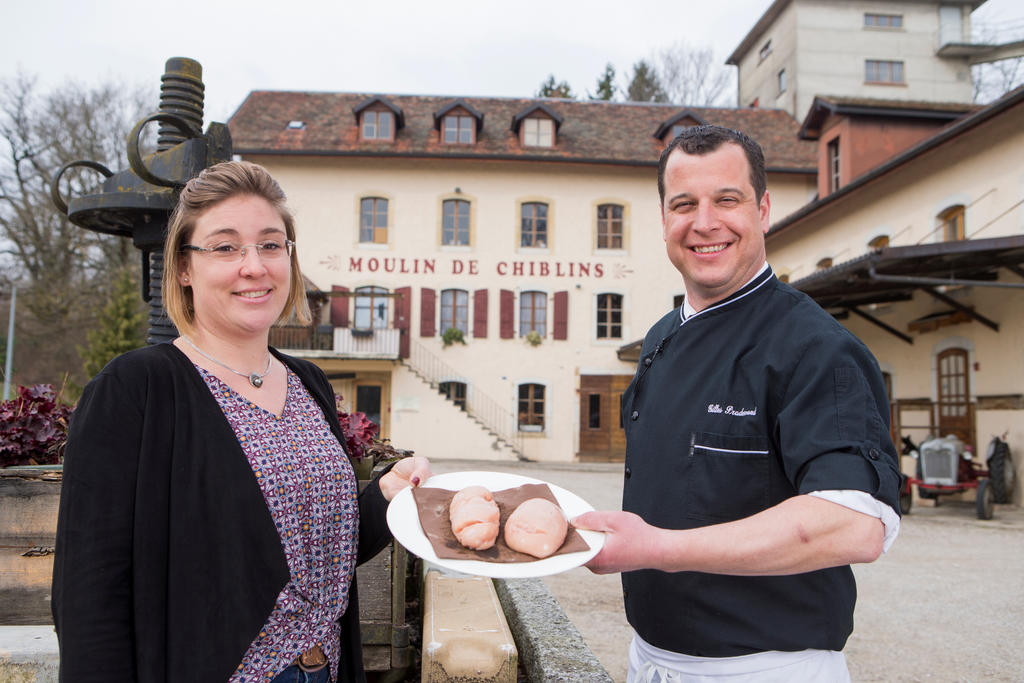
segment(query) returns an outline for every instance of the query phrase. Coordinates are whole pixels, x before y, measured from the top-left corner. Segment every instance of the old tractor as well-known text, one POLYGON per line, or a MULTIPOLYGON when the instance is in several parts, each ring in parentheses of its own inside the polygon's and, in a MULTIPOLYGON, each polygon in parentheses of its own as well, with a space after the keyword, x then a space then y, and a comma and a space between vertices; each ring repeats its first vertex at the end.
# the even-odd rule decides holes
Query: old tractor
POLYGON ((906 478, 900 497, 901 513, 906 514, 910 513, 912 500, 912 486, 916 486, 920 498, 933 500, 938 504, 941 496, 961 493, 972 490, 976 490, 976 512, 979 519, 992 519, 995 503, 1010 503, 1014 485, 1015 471, 1005 433, 1001 436, 995 436, 988 445, 985 466, 975 460, 972 449, 954 435, 930 439, 917 446, 909 437, 903 436, 903 455, 910 455, 916 459, 915 476, 906 478))

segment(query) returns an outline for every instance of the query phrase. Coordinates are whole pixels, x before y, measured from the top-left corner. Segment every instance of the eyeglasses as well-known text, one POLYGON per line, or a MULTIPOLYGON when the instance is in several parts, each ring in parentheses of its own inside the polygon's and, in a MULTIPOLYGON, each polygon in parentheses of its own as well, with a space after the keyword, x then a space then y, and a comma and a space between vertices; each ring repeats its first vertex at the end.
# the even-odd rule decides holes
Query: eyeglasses
POLYGON ((252 244, 244 245, 227 242, 211 247, 202 247, 194 245, 183 245, 182 250, 199 252, 218 261, 231 262, 238 262, 243 261, 250 248, 255 248, 257 256, 261 259, 267 261, 273 261, 292 256, 295 244, 293 240, 268 240, 252 244))

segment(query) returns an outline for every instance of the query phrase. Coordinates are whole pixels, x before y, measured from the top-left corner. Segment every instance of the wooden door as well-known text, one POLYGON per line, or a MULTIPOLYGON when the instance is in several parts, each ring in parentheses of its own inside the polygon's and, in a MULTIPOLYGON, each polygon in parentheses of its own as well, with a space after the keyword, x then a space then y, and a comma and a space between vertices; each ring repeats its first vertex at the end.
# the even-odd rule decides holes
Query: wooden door
POLYGON ((937 404, 939 436, 954 434, 966 444, 973 445, 973 414, 970 403, 968 356, 966 349, 954 348, 940 353, 937 360, 937 375, 938 399, 937 404))
POLYGON ((632 375, 582 375, 580 379, 580 437, 578 459, 583 460, 623 460, 625 453, 625 437, 621 422, 620 410, 621 396, 632 379, 632 375))

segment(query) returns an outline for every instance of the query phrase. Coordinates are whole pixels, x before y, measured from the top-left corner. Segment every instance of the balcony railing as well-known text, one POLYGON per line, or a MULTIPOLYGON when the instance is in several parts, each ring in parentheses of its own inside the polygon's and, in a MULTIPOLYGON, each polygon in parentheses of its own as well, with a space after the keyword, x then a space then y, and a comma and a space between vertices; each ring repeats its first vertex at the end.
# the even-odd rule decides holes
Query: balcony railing
POLYGON ((332 350, 333 336, 333 328, 326 326, 305 326, 284 325, 271 327, 270 332, 269 343, 276 348, 299 350, 332 350))
POLYGON ((345 328, 335 327, 333 338, 333 350, 342 357, 351 358, 382 358, 395 359, 399 358, 399 350, 400 330, 389 328, 364 329, 345 328))
POLYGON ((295 350, 307 350, 325 352, 344 358, 387 359, 398 359, 400 351, 400 330, 392 328, 361 329, 324 326, 292 326, 284 325, 270 328, 270 344, 277 348, 295 350))

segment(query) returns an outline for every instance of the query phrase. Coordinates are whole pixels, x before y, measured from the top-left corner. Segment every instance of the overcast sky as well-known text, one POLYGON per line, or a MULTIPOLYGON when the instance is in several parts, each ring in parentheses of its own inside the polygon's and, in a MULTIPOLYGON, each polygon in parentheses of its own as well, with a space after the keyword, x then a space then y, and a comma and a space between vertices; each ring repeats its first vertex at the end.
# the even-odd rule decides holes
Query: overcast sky
MULTIPOLYGON (((770 4, 772 0, 720 0, 712 3, 687 0, 545 0, 442 2, 395 0, 374 2, 289 0, 235 2, 183 0, 162 3, 121 0, 9 0, 0 14, 5 28, 0 47, 0 79, 20 72, 37 76, 45 90, 71 79, 88 84, 108 79, 157 88, 167 57, 186 56, 201 62, 206 90, 206 121, 226 121, 250 91, 261 89, 492 96, 532 96, 549 73, 568 81, 579 97, 592 90, 606 63, 611 62, 623 80, 633 63, 679 41, 712 48, 723 63, 770 4)), ((1024 1, 990 0, 974 14, 974 20, 1024 27, 1024 1)))

